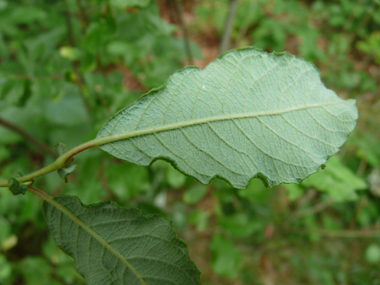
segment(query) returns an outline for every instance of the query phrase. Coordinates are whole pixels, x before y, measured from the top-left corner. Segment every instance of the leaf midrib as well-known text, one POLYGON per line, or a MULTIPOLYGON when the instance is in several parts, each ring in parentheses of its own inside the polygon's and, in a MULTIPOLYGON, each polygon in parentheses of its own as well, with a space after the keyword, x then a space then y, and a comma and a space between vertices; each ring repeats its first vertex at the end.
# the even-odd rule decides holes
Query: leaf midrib
POLYGON ((89 226, 86 224, 81 220, 73 213, 68 209, 57 201, 52 197, 48 197, 50 198, 45 198, 46 202, 49 202, 53 207, 54 210, 54 206, 55 207, 75 222, 78 226, 82 227, 89 235, 93 237, 106 248, 111 252, 125 264, 135 275, 143 285, 146 285, 146 283, 141 276, 125 257, 114 248, 105 240, 99 235, 89 226))
POLYGON ((316 104, 298 107, 275 111, 235 114, 222 115, 197 119, 190 120, 149 128, 138 130, 122 132, 117 134, 110 134, 105 136, 101 136, 96 139, 99 146, 102 145, 118 141, 140 136, 152 134, 160 132, 173 130, 191 126, 198 125, 206 124, 212 122, 229 120, 245 118, 253 118, 261 116, 268 116, 281 114, 307 109, 317 108, 327 106, 339 105, 346 104, 351 104, 350 102, 345 101, 341 102, 319 104, 316 104))

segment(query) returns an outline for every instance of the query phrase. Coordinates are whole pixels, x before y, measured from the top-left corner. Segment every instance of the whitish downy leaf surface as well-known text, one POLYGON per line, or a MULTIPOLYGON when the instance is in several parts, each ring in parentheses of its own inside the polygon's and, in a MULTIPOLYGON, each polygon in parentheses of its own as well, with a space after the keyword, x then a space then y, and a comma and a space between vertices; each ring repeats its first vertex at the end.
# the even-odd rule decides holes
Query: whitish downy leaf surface
POLYGON ((88 284, 108 285, 126 284, 135 285, 147 284, 156 285, 189 285, 200 284, 200 273, 190 258, 186 244, 176 236, 170 222, 161 216, 153 216, 147 219, 142 217, 138 209, 122 209, 112 202, 107 202, 85 206, 75 197, 65 196, 59 196, 54 198, 62 207, 58 208, 44 201, 44 211, 48 225, 58 246, 67 254, 74 258, 76 270, 85 278, 88 284))
POLYGON ((358 115, 354 100, 342 100, 332 91, 326 88, 321 81, 319 73, 313 65, 286 53, 282 54, 270 54, 251 48, 231 51, 216 59, 203 70, 196 67, 186 67, 171 76, 165 86, 152 90, 133 104, 122 110, 109 120, 99 133, 98 137, 110 136, 110 142, 113 138, 119 140, 102 145, 102 149, 119 158, 142 165, 148 165, 158 158, 169 160, 180 170, 204 183, 208 183, 213 177, 220 177, 228 181, 236 188, 245 188, 253 177, 260 177, 267 185, 272 186, 282 183, 298 183, 316 171, 329 157, 337 152, 355 126, 358 115))

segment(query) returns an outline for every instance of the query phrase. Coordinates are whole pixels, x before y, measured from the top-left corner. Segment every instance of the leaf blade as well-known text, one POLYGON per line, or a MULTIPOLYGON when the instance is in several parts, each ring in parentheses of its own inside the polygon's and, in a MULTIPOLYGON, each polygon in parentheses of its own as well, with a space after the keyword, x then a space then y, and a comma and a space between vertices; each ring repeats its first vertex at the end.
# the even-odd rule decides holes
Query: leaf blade
POLYGON ((97 137, 110 137, 110 142, 101 146, 102 149, 119 158, 142 165, 148 165, 158 158, 166 159, 173 163, 177 169, 205 184, 215 177, 221 177, 237 188, 245 188, 253 177, 260 177, 270 186, 294 182, 298 183, 316 171, 332 155, 336 153, 356 124, 357 112, 354 100, 344 101, 322 84, 318 71, 311 64, 287 54, 270 54, 251 48, 229 52, 218 58, 203 70, 195 67, 188 67, 177 72, 170 78, 165 86, 151 91, 130 106, 122 110, 109 120, 99 133, 97 137))
POLYGON ((159 216, 153 216, 148 219, 143 218, 138 209, 122 209, 112 202, 106 202, 85 206, 75 197, 61 195, 54 198, 61 206, 56 207, 45 201, 44 206, 44 213, 49 227, 58 246, 67 254, 73 257, 76 262, 75 266, 77 271, 84 276, 88 284, 196 284, 200 284, 199 277, 199 272, 189 257, 187 247, 183 241, 176 237, 173 229, 169 221, 159 216))

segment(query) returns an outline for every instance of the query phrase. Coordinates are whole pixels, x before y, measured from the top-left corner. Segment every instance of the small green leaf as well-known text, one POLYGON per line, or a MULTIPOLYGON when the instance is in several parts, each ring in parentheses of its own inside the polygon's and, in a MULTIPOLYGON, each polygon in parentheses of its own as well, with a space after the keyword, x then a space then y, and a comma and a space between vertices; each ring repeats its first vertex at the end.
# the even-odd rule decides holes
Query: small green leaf
POLYGON ((283 183, 298 183, 317 171, 328 158, 337 152, 355 126, 358 113, 354 100, 342 100, 333 91, 326 88, 321 81, 319 73, 313 65, 286 53, 267 53, 250 47, 228 52, 211 63, 203 70, 193 66, 185 68, 173 74, 164 86, 152 90, 130 106, 122 110, 109 120, 98 134, 98 138, 108 137, 108 143, 103 144, 100 148, 119 158, 141 165, 150 165, 155 159, 164 159, 171 162, 180 171, 206 184, 216 177, 221 177, 237 188, 246 188, 253 176, 261 178, 267 186, 273 186, 283 183))
POLYGON ((186 177, 180 172, 175 169, 171 166, 169 166, 166 171, 166 180, 171 187, 175 188, 179 188, 185 185, 186 181, 186 177))
POLYGON ((25 80, 24 83, 24 89, 21 97, 20 97, 19 101, 17 105, 21 107, 24 107, 26 103, 30 97, 32 93, 32 84, 31 80, 25 80))
POLYGON ((307 187, 312 187, 318 190, 327 192, 336 202, 340 202, 356 200, 358 197, 356 191, 365 189, 368 187, 366 182, 362 179, 358 177, 347 167, 341 162, 338 156, 334 156, 329 159, 327 166, 324 170, 320 170, 317 174, 311 176, 302 182, 302 186, 303 185, 307 187))
POLYGON ((6 282, 12 275, 12 265, 13 265, 1 252, 0 255, 0 282, 5 282, 0 284, 7 284, 6 282))
POLYGON ((136 165, 132 164, 126 164, 111 164, 105 168, 104 174, 107 178, 108 184, 112 191, 117 197, 121 201, 125 201, 130 199, 141 193, 145 193, 151 189, 151 185, 150 183, 148 169, 140 167, 136 165), (127 180, 125 175, 121 175, 121 173, 129 175, 128 176, 127 180))
POLYGON ((52 267, 49 261, 44 258, 37 256, 29 256, 22 260, 22 266, 19 267, 22 271, 22 275, 24 279, 25 284, 36 285, 51 285, 53 281, 49 278, 53 268, 52 267), (44 277, 41 279, 42 275, 44 277))
POLYGON ((67 150, 68 150, 66 145, 63 143, 60 142, 56 143, 55 147, 56 147, 59 154, 60 155, 61 155, 67 152, 67 150))
POLYGON ((196 226, 198 231, 203 231, 207 229, 208 221, 208 219, 211 214, 210 212, 205 212, 200 210, 196 210, 192 212, 188 219, 189 223, 197 225, 196 226))
MULTIPOLYGON (((68 175, 69 175, 75 171, 76 167, 76 165, 71 164, 73 160, 73 158, 70 158, 72 159, 67 162, 65 167, 58 170, 58 173, 59 175, 64 181, 66 184, 68 181, 68 175)), ((60 156, 67 152, 67 146, 64 144, 60 142, 59 142, 55 145, 60 156)))
POLYGON ((10 79, 3 82, 5 83, 0 84, 0 99, 4 99, 10 104, 18 104, 21 98, 23 97, 24 89, 23 81, 15 79, 10 79))
POLYGON ((56 243, 64 252, 74 258, 76 270, 83 276, 89 284, 140 284, 165 285, 169 284, 188 285, 200 284, 200 273, 189 257, 187 245, 176 236, 170 221, 157 215, 146 218, 142 217, 140 211, 134 208, 122 209, 112 202, 106 202, 84 206, 77 197, 63 196, 58 196, 53 199, 60 204, 54 205, 44 202, 43 206, 46 220, 56 243))
POLYGON ((288 193, 288 197, 290 201, 294 201, 301 197, 305 192, 304 188, 299 185, 295 184, 286 184, 285 187, 287 189, 288 193))
POLYGON ((20 194, 25 195, 25 194, 27 191, 27 185, 21 183, 15 178, 10 178, 9 181, 9 189, 15 196, 20 194))
POLYGON ((211 249, 213 254, 212 261, 212 265, 214 272, 220 275, 226 276, 230 278, 236 278, 238 270, 240 266, 242 259, 242 254, 240 250, 234 247, 232 241, 226 238, 219 234, 213 237, 211 244, 211 249))
POLYGON ((236 213, 228 216, 221 214, 218 215, 218 222, 231 236, 238 237, 247 237, 252 234, 256 230, 261 230, 263 226, 261 226, 262 222, 252 219, 245 213, 236 213))
POLYGON ((73 165, 73 164, 69 166, 68 167, 59 169, 58 172, 59 175, 64 181, 66 184, 68 181, 68 175, 69 175, 75 171, 76 167, 76 165, 73 165))
POLYGON ((267 189, 263 183, 260 179, 255 178, 251 180, 251 181, 246 189, 240 189, 238 192, 239 196, 247 199, 253 203, 268 203, 273 193, 273 189, 267 189))
POLYGON ((188 204, 193 204, 197 203, 204 198, 207 193, 207 187, 203 185, 197 185, 188 189, 185 193, 183 197, 184 202, 188 204))

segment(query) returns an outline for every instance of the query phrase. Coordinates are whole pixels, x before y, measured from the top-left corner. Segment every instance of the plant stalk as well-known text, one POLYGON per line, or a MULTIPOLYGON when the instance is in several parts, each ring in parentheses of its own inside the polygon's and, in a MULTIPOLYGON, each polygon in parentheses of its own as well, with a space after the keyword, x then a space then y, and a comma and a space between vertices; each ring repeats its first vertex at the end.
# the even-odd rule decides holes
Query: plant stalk
POLYGON ((7 128, 17 133, 23 137, 26 140, 36 145, 41 151, 46 153, 50 155, 51 157, 56 158, 58 157, 57 153, 48 145, 45 143, 34 137, 22 129, 18 126, 7 121, 1 118, 0 119, 0 125, 2 125, 7 128))
POLYGON ((224 53, 229 49, 231 36, 232 31, 235 19, 237 7, 238 5, 238 0, 230 0, 230 2, 229 9, 225 26, 220 46, 219 54, 223 54, 224 53))
MULTIPOLYGON (((47 174, 65 167, 67 162, 75 155, 85 150, 102 144, 103 138, 99 138, 101 139, 96 139, 89 141, 74 148, 65 153, 60 156, 51 164, 43 168, 24 176, 17 178, 20 183, 28 182, 36 178, 47 174)), ((2 180, 0 183, 0 187, 8 187, 8 180, 2 180)))
POLYGON ((180 21, 181 26, 182 28, 184 39, 185 48, 188 58, 190 65, 193 65, 193 57, 191 49, 189 37, 186 25, 183 14, 183 9, 181 0, 175 0, 176 7, 180 21))

